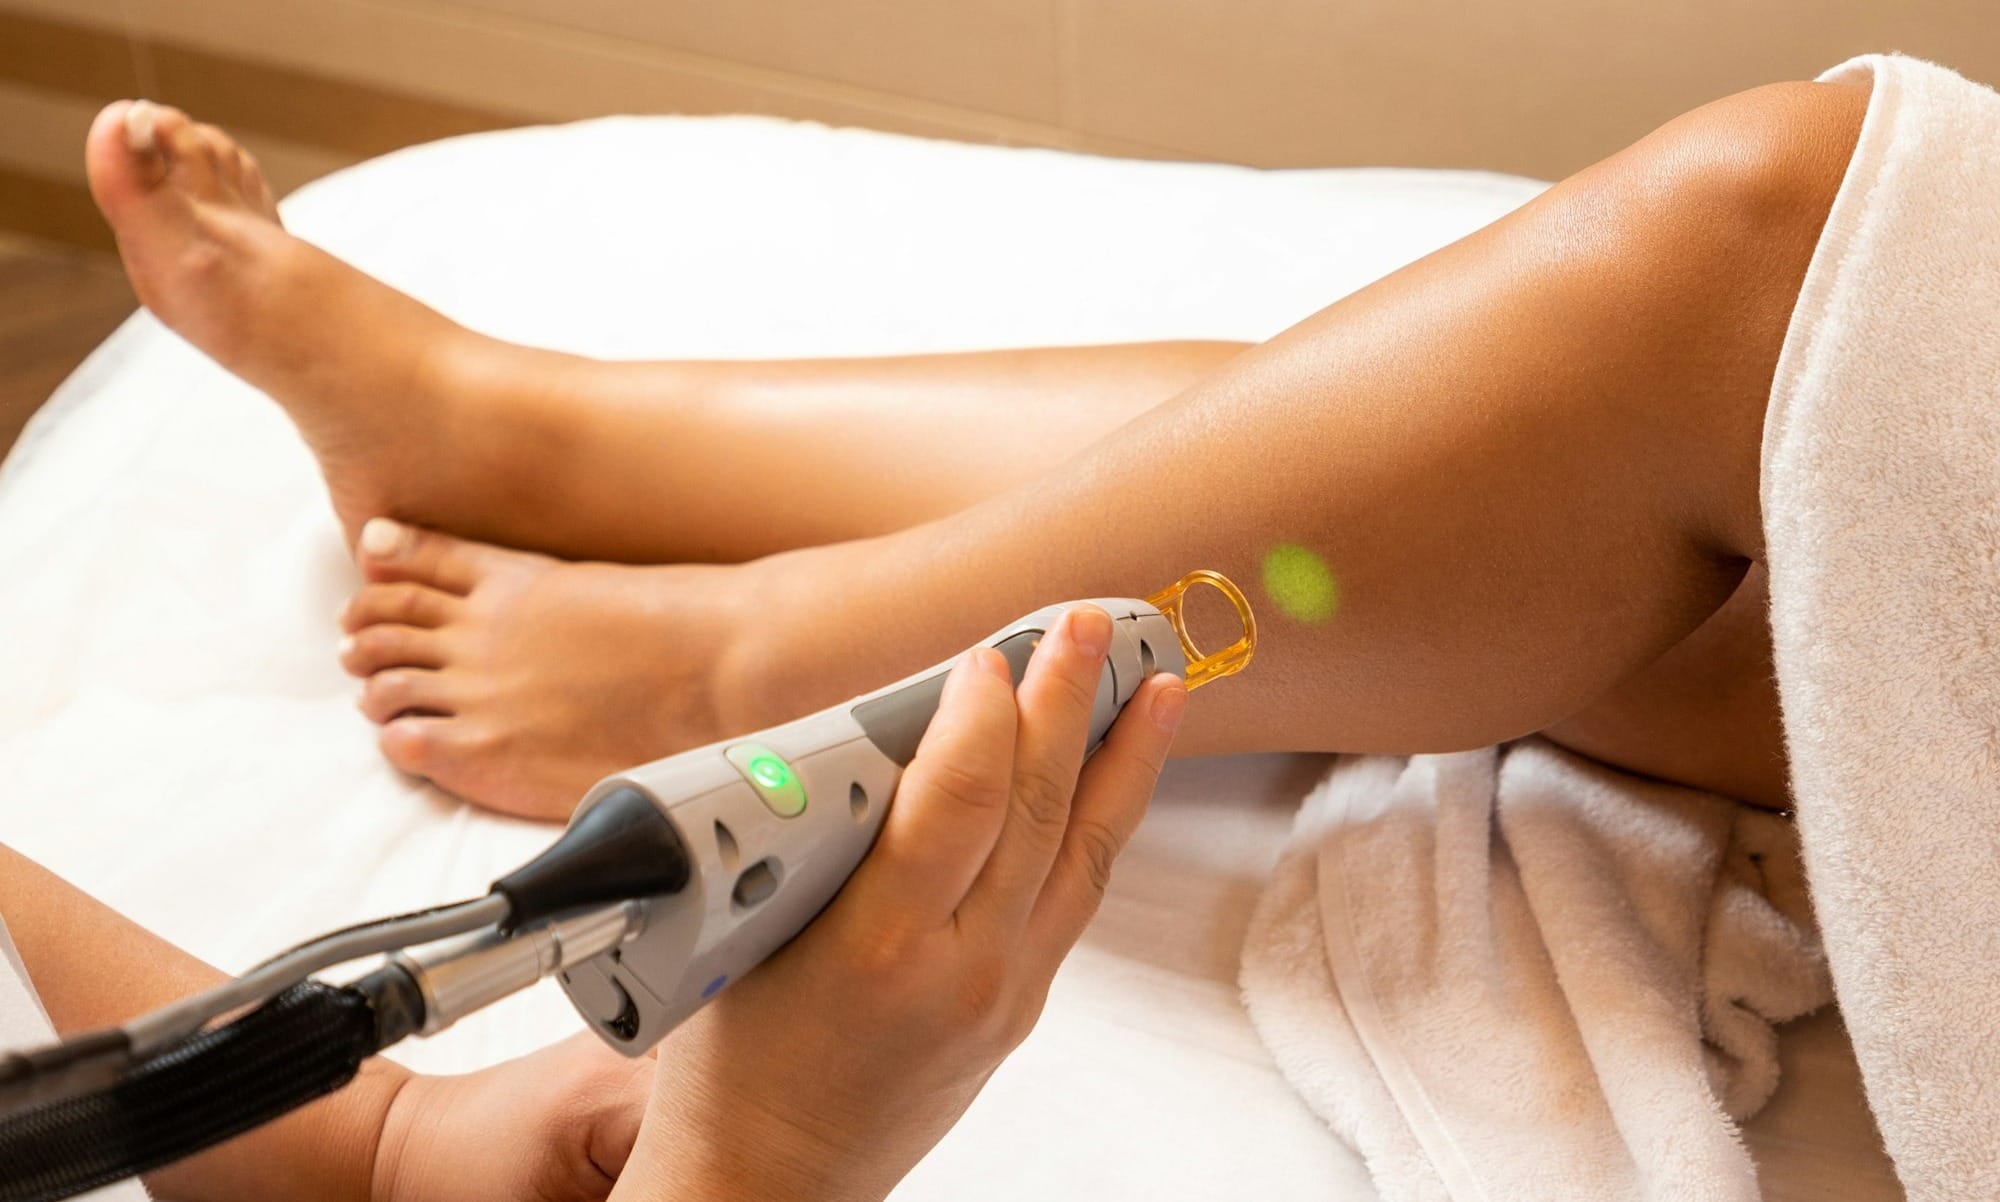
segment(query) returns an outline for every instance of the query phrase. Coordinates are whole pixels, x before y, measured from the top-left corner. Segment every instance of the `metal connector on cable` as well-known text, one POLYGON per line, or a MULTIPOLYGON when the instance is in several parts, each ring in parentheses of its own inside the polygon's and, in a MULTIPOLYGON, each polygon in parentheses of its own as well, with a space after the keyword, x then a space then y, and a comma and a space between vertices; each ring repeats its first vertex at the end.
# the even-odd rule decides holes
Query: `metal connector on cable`
POLYGON ((424 1018, 419 1035, 435 1035, 461 1019, 539 981, 610 950, 642 931, 644 908, 641 902, 630 901, 510 933, 493 928, 392 955, 389 962, 407 973, 422 995, 424 1018))

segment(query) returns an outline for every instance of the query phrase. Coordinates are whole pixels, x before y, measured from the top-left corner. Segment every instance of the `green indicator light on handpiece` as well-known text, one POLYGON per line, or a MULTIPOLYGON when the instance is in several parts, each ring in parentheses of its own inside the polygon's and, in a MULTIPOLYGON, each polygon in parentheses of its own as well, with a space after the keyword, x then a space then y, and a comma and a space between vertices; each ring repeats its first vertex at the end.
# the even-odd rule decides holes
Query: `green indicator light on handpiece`
POLYGON ((790 782, 791 774, 789 767, 783 761, 772 755, 761 755, 752 758, 747 765, 748 773, 755 782, 767 788, 782 788, 790 782))

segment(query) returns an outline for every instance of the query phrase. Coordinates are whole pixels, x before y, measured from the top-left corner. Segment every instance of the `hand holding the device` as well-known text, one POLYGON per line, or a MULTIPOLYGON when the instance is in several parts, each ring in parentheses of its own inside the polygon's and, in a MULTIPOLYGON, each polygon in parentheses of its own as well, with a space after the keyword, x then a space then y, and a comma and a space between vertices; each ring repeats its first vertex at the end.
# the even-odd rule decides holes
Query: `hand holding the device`
POLYGON ((987 647, 970 652, 955 665, 935 717, 902 783, 874 848, 828 909, 799 937, 673 1034, 663 1046, 651 1106, 614 1199, 724 1197, 751 1202, 880 1200, 959 1118, 997 1065, 1031 1031, 1056 970, 1097 908, 1113 862, 1143 815, 1185 706, 1186 686, 1166 673, 1145 681, 1088 764, 1082 763, 1092 698, 1112 632, 1109 616, 1087 605, 1067 613, 1037 649, 1017 693, 1001 655, 987 647))

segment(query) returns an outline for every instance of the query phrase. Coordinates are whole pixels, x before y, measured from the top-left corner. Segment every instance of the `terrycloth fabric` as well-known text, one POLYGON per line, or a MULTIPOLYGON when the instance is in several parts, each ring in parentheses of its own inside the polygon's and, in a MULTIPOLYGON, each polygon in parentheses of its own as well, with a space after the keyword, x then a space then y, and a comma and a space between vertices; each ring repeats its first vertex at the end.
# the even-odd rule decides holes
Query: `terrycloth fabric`
POLYGON ((1309 798, 1248 935, 1241 976, 1252 1019, 1288 1077, 1333 1130, 1363 1154, 1385 1202, 1674 1199, 1745 1202, 1759 1197, 1755 1169, 1734 1125, 1767 1101, 1778 1080, 1773 1024, 1813 1010, 1830 997, 1787 824, 1710 794, 1626 776, 1535 739, 1458 755, 1345 758, 1309 798))
POLYGON ((1248 936, 1241 981, 1260 1033, 1309 1104, 1366 1158, 1385 1200, 1758 1199, 1758 1179, 1733 1124, 1761 1106, 1776 1086, 1774 1024, 1821 1005, 1836 986, 1879 1125, 1911 1199, 2000 1199, 2000 96, 1931 64, 1874 56, 1838 67, 1827 79, 1874 83, 1864 129, 1810 268, 1778 368, 1765 435, 1763 492, 1777 661, 1803 854, 1825 947, 1817 946, 1792 833, 1773 819, 1715 798, 1598 768, 1537 740, 1459 756, 1345 760, 1310 799, 1248 936))
POLYGON ((1878 1123, 1911 1199, 2000 1199, 2000 95, 1927 63, 1880 57, 1853 60, 1830 77, 1873 82, 1873 96, 1858 147, 1816 253, 1781 358, 1765 432, 1763 490, 1777 664, 1805 855, 1836 984, 1878 1123))

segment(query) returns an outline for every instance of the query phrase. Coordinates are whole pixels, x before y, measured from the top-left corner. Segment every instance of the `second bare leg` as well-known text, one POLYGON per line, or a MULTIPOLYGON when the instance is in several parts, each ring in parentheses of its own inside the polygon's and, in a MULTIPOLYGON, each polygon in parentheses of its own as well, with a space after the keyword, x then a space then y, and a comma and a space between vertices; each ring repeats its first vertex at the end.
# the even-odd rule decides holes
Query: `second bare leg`
POLYGON ((1233 342, 1180 342, 1011 350, 884 358, 787 361, 607 363, 476 339, 457 348, 450 389, 507 418, 512 463, 428 496, 413 490, 392 516, 569 557, 641 562, 737 562, 784 550, 891 532, 948 514, 1029 480, 1062 460, 1049 448, 1085 446, 1187 388, 1246 348, 1233 342), (532 490, 507 482, 532 479, 532 490))
POLYGON ((1195 382, 1243 349, 1238 343, 1179 342, 868 359, 777 362, 607 362, 504 343, 472 332, 283 231, 255 163, 224 135, 167 108, 118 104, 100 116, 87 147, 93 190, 115 230, 137 293, 161 319, 286 408, 319 458, 335 508, 351 538, 368 517, 389 516, 476 538, 575 557, 633 562, 738 561, 789 548, 888 532, 953 511, 1050 467, 1047 446, 1082 446, 1195 382))

